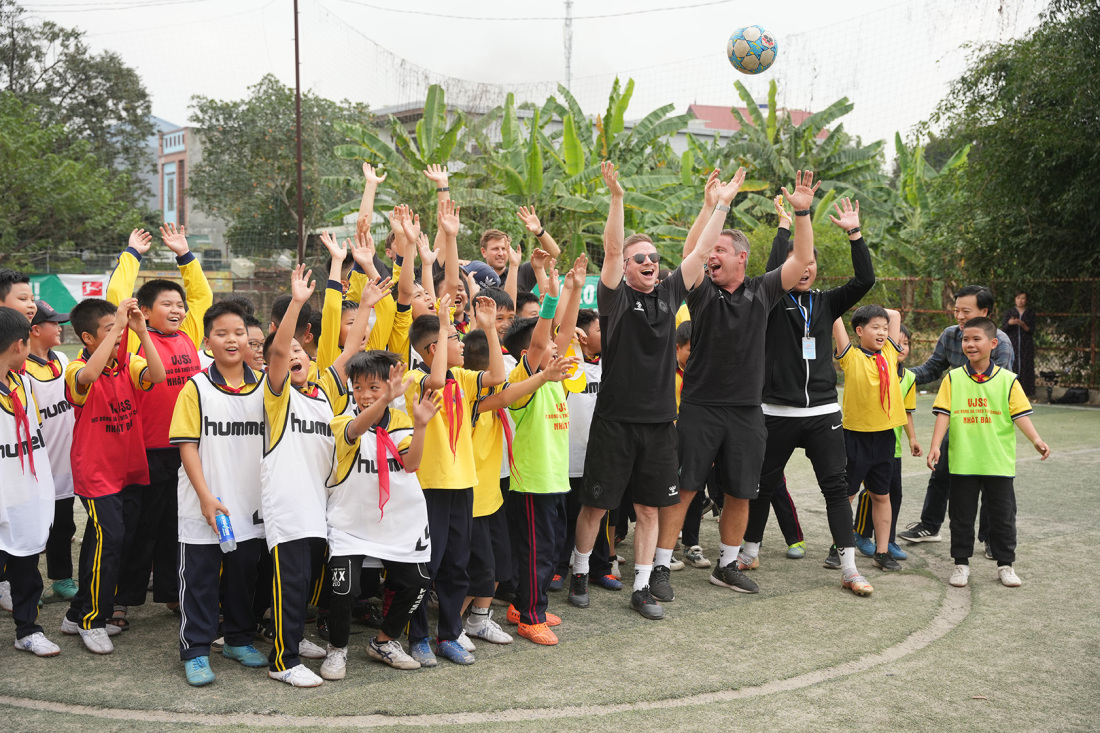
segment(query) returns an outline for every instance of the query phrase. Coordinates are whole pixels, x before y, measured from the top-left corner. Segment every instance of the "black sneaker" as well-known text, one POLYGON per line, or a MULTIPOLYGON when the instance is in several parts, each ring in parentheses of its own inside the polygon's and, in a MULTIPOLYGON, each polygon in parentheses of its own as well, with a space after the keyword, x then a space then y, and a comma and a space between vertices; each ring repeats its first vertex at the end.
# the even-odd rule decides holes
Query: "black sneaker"
POLYGON ((725 566, 717 567, 713 570, 709 580, 711 584, 731 589, 738 592, 754 594, 759 592, 757 584, 750 579, 732 563, 725 566))
POLYGON ((588 573, 574 573, 571 578, 570 588, 568 600, 574 606, 580 608, 589 608, 588 579, 588 573))
POLYGON ((352 614, 354 619, 358 622, 375 629, 381 629, 383 618, 382 614, 377 605, 370 601, 362 601, 355 604, 352 614))
POLYGON ((917 522, 908 526, 904 531, 898 532, 896 536, 909 542, 941 542, 941 536, 938 531, 934 532, 929 529, 921 522, 917 522))
POLYGON ((841 568, 841 561, 836 546, 832 545, 829 553, 823 564, 825 568, 833 569, 837 569, 841 568))
POLYGON ((325 641, 329 641, 328 614, 318 615, 317 622, 317 632, 319 637, 325 641))
POLYGON ((655 599, 649 586, 640 590, 636 590, 632 593, 631 602, 631 607, 640 613, 644 618, 652 620, 659 620, 664 618, 664 613, 663 609, 655 599))
POLYGON ((658 601, 663 602, 669 602, 675 599, 674 591, 670 584, 670 575, 671 571, 670 567, 664 566, 655 566, 652 570, 649 587, 653 597, 658 601))
POLYGON ((494 598, 506 604, 510 604, 514 602, 516 597, 515 589, 502 583, 502 584, 498 586, 496 591, 494 594, 494 598))
POLYGON ((883 553, 876 552, 873 558, 873 562, 875 566, 883 570, 890 571, 897 571, 902 569, 902 566, 890 556, 889 552, 883 553))

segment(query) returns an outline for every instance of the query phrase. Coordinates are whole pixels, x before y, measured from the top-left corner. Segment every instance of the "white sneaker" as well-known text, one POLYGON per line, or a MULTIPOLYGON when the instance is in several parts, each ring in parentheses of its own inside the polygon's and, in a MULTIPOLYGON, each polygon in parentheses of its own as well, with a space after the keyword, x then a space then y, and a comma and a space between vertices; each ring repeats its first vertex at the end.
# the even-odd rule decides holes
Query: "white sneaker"
POLYGON ((16 640, 14 645, 16 649, 31 652, 40 657, 46 657, 57 656, 60 652, 60 648, 55 644, 47 639, 42 632, 36 632, 16 640))
MULTIPOLYGON (((61 632, 66 635, 78 635, 80 632, 80 627, 78 623, 70 621, 67 616, 63 616, 61 627, 61 632)), ((122 628, 114 625, 107 625, 105 628, 108 636, 116 636, 122 632, 122 628)))
POLYGON ((513 642, 513 637, 502 630, 499 624, 493 620, 491 611, 483 618, 475 618, 476 614, 471 614, 465 622, 463 636, 467 635, 496 644, 509 644, 513 642))
POLYGON ((303 688, 316 687, 322 685, 324 680, 302 664, 298 665, 285 671, 269 671, 269 677, 278 681, 284 682, 294 687, 303 688))
POLYGON ((1022 582, 1015 572, 1013 566, 999 566, 998 571, 999 579, 1004 586, 1011 587, 1017 587, 1021 586, 1022 582))
POLYGON ((13 609, 13 603, 9 581, 3 580, 5 581, 0 581, 0 609, 11 613, 13 609))
POLYGON ((113 652, 114 648, 112 643, 105 628, 94 628, 89 630, 80 629, 78 633, 87 648, 92 652, 98 654, 109 654, 113 652))
POLYGON ((409 670, 421 668, 421 663, 405 652, 400 643, 395 638, 382 643, 378 643, 376 637, 371 639, 366 648, 367 655, 396 669, 409 670))
POLYGON ((327 655, 325 649, 307 639, 302 639, 299 644, 299 657, 313 660, 318 659, 326 659, 327 655))
POLYGON ((611 573, 616 579, 621 579, 621 575, 618 558, 612 561, 612 569, 611 573))
POLYGON ((475 646, 464 629, 460 634, 456 640, 467 652, 472 652, 476 650, 475 646))
POLYGON ((224 637, 219 637, 211 643, 211 650, 215 651, 219 651, 223 650, 225 645, 224 637))
POLYGON ((320 674, 323 679, 328 680, 340 680, 345 678, 346 671, 347 647, 341 648, 333 647, 330 643, 327 647, 327 655, 320 669, 320 674))
POLYGON ((970 570, 969 565, 956 565, 954 570, 949 580, 949 584, 955 587, 964 587, 968 585, 968 581, 970 570))
POLYGON ((685 564, 682 560, 672 557, 669 566, 671 571, 677 571, 685 569, 685 564))

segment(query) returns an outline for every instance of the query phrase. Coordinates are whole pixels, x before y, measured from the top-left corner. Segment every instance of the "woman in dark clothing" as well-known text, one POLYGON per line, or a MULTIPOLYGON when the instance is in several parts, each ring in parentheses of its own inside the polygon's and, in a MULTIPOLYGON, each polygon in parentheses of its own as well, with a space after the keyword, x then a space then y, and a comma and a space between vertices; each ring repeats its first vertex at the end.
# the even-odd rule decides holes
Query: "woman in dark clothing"
POLYGON ((1015 296, 1015 306, 1006 310, 1001 329, 1009 336, 1015 351, 1014 371, 1016 372, 1023 390, 1028 397, 1033 397, 1035 392, 1034 347, 1033 334, 1035 326, 1035 313, 1027 307, 1028 295, 1025 291, 1019 291, 1015 296))

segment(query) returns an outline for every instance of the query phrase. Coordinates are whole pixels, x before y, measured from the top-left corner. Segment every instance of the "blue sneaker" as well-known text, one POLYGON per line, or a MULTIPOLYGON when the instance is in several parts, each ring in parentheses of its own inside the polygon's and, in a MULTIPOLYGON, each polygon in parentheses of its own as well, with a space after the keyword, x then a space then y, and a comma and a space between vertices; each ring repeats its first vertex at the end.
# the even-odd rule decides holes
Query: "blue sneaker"
POLYGON ((431 648, 429 641, 425 638, 417 641, 410 641, 409 652, 410 656, 418 662, 423 667, 434 667, 438 664, 437 659, 431 648))
POLYGON ((564 585, 564 581, 563 577, 559 574, 554 574, 548 586, 548 590, 553 592, 562 590, 564 585))
POLYGON ((209 656, 200 656, 184 662, 186 678, 188 683, 193 686, 202 686, 211 683, 215 680, 215 676, 209 665, 209 656))
POLYGON ((258 650, 251 644, 242 646, 233 646, 226 644, 223 648, 222 653, 225 657, 239 661, 243 666, 255 668, 268 666, 268 658, 258 650))
POLYGON ((614 591, 622 590, 623 586, 621 580, 610 574, 594 577, 592 577, 591 582, 607 590, 614 591))
POLYGON ((891 557, 896 560, 907 560, 908 556, 907 552, 901 549, 898 544, 894 542, 890 542, 888 545, 888 552, 891 557))
POLYGON ((873 557, 876 549, 875 544, 870 538, 865 537, 858 533, 854 533, 855 539, 855 545, 860 552, 867 557, 873 557))
POLYGON ((472 665, 475 661, 474 655, 465 650, 458 641, 452 640, 438 641, 437 646, 437 651, 439 655, 457 664, 464 665, 472 665))

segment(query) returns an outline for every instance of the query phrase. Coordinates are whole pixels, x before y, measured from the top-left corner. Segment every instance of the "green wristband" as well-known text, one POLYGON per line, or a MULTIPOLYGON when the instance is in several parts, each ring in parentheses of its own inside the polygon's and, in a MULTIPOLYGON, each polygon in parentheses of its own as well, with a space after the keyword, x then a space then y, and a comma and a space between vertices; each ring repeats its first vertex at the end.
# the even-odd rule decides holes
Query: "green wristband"
POLYGON ((540 307, 539 317, 552 320, 555 314, 559 298, 554 296, 546 295, 540 307))

